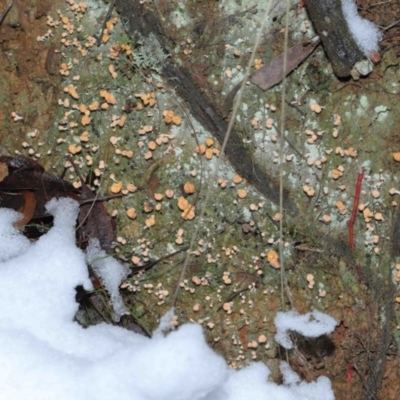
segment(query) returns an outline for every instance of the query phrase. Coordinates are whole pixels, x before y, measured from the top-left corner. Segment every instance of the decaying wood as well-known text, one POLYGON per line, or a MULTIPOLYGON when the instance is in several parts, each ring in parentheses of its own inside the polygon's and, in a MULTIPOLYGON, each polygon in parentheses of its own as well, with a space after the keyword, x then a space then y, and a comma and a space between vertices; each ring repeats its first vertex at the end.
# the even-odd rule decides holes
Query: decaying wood
POLYGON ((98 47, 101 44, 103 36, 107 21, 110 19, 113 9, 115 5, 115 0, 111 0, 109 6, 106 16, 104 19, 100 33, 97 38, 97 39, 96 43, 98 47))
MULTIPOLYGON (((190 74, 183 68, 170 60, 165 62, 160 71, 162 77, 173 87, 176 92, 186 103, 190 110, 193 117, 215 136, 218 141, 222 144, 227 129, 227 125, 213 103, 202 95, 191 80, 190 74)), ((138 38, 146 38, 152 34, 152 40, 157 40, 166 54, 172 54, 172 42, 165 33, 160 22, 156 16, 146 4, 140 4, 140 0, 116 0, 116 7, 127 34, 135 44, 138 38)), ((267 198, 275 204, 279 204, 279 185, 278 181, 266 173, 264 169, 254 164, 252 155, 245 147, 239 134, 233 130, 225 152, 228 159, 237 172, 267 198)), ((284 189, 283 198, 284 207, 288 213, 295 213, 297 208, 289 195, 288 191, 284 189)))
POLYGON ((393 254, 393 256, 400 256, 400 212, 397 212, 393 225, 392 250, 393 254))
POLYGON ((372 310, 371 314, 376 318, 375 322, 378 327, 374 332, 378 332, 377 336, 375 340, 376 346, 368 357, 368 362, 365 368, 368 378, 364 384, 362 398, 366 400, 377 400, 378 396, 384 377, 389 349, 393 339, 392 333, 394 328, 394 313, 393 300, 396 290, 391 280, 391 276, 390 269, 386 277, 377 277, 372 290, 374 301, 371 305, 372 310))
POLYGON ((318 35, 319 35, 326 53, 332 65, 335 74, 339 77, 346 77, 350 76, 350 72, 356 62, 360 61, 365 57, 357 45, 350 31, 342 11, 341 0, 305 0, 306 9, 318 35))

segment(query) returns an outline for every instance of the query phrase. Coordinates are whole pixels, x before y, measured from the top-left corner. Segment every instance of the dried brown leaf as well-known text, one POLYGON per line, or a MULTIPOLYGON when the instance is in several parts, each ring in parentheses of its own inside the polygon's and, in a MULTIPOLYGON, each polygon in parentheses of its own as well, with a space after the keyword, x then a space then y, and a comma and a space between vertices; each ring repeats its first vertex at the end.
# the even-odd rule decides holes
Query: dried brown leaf
MULTIPOLYGON (((289 74, 308 57, 319 43, 319 39, 297 45, 287 50, 287 62, 285 74, 283 70, 285 53, 283 53, 261 68, 249 76, 248 81, 256 85, 263 90, 267 90, 279 83, 283 80, 284 76, 289 74)), ((223 117, 227 118, 232 108, 234 98, 241 87, 243 80, 235 86, 227 96, 223 105, 222 110, 223 117)))

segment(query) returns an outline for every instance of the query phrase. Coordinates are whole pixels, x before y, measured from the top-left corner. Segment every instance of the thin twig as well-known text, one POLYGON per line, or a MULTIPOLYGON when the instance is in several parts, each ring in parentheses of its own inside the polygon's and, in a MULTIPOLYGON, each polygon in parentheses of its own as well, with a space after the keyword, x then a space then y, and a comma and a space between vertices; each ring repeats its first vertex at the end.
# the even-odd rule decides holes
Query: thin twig
POLYGON ((170 258, 180 253, 188 250, 190 246, 186 246, 172 253, 166 255, 156 260, 149 262, 143 266, 130 268, 131 273, 136 273, 142 271, 147 270, 153 267, 157 264, 170 258))
POLYGON ((285 306, 284 296, 285 282, 284 259, 283 226, 283 174, 284 147, 285 133, 285 125, 286 95, 286 86, 287 56, 288 42, 289 20, 290 5, 288 0, 286 0, 285 28, 284 43, 283 72, 283 78, 281 91, 282 95, 281 108, 281 123, 279 139, 279 159, 280 163, 279 168, 279 211, 280 215, 279 224, 279 254, 281 274, 281 305, 283 311, 285 306))
POLYGON ((11 8, 13 4, 13 1, 11 0, 7 5, 6 7, 0 15, 0 26, 6 16, 8 12, 11 8))
POLYGON ((235 292, 231 293, 225 301, 221 304, 217 310, 217 312, 221 310, 222 309, 224 304, 227 303, 231 302, 233 300, 241 294, 250 289, 247 287, 235 292))
POLYGON ((382 27, 382 30, 385 31, 389 30, 390 29, 400 23, 400 20, 398 20, 394 22, 393 23, 386 27, 382 27))
MULTIPOLYGON (((86 183, 85 180, 80 172, 71 155, 68 155, 67 158, 80 180, 82 187, 84 187, 85 186, 90 192, 90 189, 86 183)), ((94 198, 87 199, 91 205, 87 213, 81 222, 76 229, 80 229, 88 218, 96 202, 99 197, 98 192, 92 197, 94 198)), ((86 201, 85 199, 82 203, 86 201)), ((80 206, 82 205, 84 204, 80 204, 80 206)))
POLYGON ((115 0, 111 0, 110 3, 105 19, 104 19, 100 34, 97 36, 97 40, 96 42, 97 46, 100 46, 107 21, 110 19, 113 9, 115 5, 115 0))
POLYGON ((289 106, 294 108, 300 113, 303 118, 305 117, 305 114, 303 110, 298 106, 294 103, 289 101, 289 100, 286 99, 285 101, 289 106))
POLYGON ((353 228, 355 221, 356 215, 358 210, 358 206, 360 197, 362 183, 364 175, 364 169, 363 167, 361 173, 358 174, 354 199, 352 213, 351 211, 351 216, 349 222, 349 243, 351 248, 354 248, 355 246, 353 232, 353 228))
POLYGON ((89 199, 84 200, 79 202, 79 206, 82 206, 87 204, 91 204, 97 202, 102 202, 117 198, 122 197, 125 195, 121 193, 119 194, 109 195, 107 196, 97 197, 89 199))

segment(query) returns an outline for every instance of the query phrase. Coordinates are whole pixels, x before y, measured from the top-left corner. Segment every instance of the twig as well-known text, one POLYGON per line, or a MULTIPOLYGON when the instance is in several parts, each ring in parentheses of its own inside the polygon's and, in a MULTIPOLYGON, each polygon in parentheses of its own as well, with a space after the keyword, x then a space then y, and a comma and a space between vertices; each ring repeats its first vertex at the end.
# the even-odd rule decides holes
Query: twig
POLYGON ((355 247, 354 240, 353 232, 353 228, 355 220, 359 202, 361 190, 362 182, 364 174, 364 168, 362 168, 362 171, 358 175, 355 194, 352 212, 351 215, 349 222, 349 239, 350 247, 353 248, 355 247))
POLYGON ((222 309, 224 304, 227 303, 231 302, 233 300, 242 293, 250 289, 247 287, 235 292, 231 293, 228 297, 224 302, 217 310, 217 312, 221 310, 222 309))
POLYGON ((400 20, 398 20, 394 22, 393 23, 386 27, 382 27, 382 30, 385 31, 389 30, 390 29, 400 23, 400 20))
MULTIPOLYGON (((81 188, 81 193, 84 194, 82 190, 86 191, 88 193, 90 192, 93 196, 94 197, 87 198, 79 202, 81 206, 87 203, 91 204, 91 206, 88 211, 86 215, 80 223, 76 229, 80 229, 88 218, 95 204, 99 201, 99 196, 97 191, 94 195, 90 188, 86 183, 85 180, 80 172, 71 155, 68 155, 67 158, 80 180, 82 189, 81 188)), ((109 198, 107 199, 113 198, 111 194, 110 196, 105 196, 109 198)), ((116 197, 120 197, 118 194, 116 197)))
POLYGON ((346 381, 348 384, 351 380, 353 375, 354 367, 354 363, 352 362, 351 361, 348 365, 348 367, 346 377, 346 381))
POLYGON ((303 110, 298 106, 294 103, 289 101, 290 100, 285 99, 285 103, 289 105, 291 107, 295 109, 300 113, 303 118, 305 117, 305 114, 303 110))
POLYGON ((346 83, 337 89, 336 89, 331 93, 335 93, 339 91, 348 86, 353 85, 351 86, 356 86, 361 89, 363 89, 363 86, 361 84, 354 82, 350 82, 346 83))
POLYGON ((117 194, 100 197, 90 198, 92 199, 86 199, 82 201, 79 201, 79 206, 82 206, 87 204, 91 204, 97 202, 102 202, 110 200, 116 198, 122 197, 125 195, 121 193, 119 194, 117 194))
POLYGON ((286 0, 285 26, 284 41, 283 69, 282 74, 283 77, 281 91, 282 95, 281 106, 281 123, 279 137, 279 210, 280 216, 279 223, 279 247, 280 273, 281 304, 282 311, 285 311, 285 307, 284 292, 286 279, 285 275, 284 260, 284 253, 283 248, 284 244, 283 229, 284 210, 283 205, 283 182, 284 168, 283 164, 284 158, 284 149, 285 131, 286 121, 285 117, 286 107, 285 108, 286 100, 286 93, 287 77, 286 77, 288 66, 288 42, 289 38, 288 34, 289 28, 289 2, 286 0))
POLYGON ((13 1, 12 0, 10 1, 9 2, 6 7, 0 15, 0 26, 6 16, 8 12, 11 8, 13 4, 13 1))
POLYGON ((111 0, 110 3, 107 13, 103 22, 103 23, 100 34, 99 35, 97 38, 97 43, 96 41, 97 46, 100 46, 107 21, 110 19, 113 9, 115 5, 115 0, 111 0))
POLYGON ((188 250, 190 246, 186 246, 174 252, 166 255, 156 260, 149 262, 143 266, 130 268, 131 273, 137 273, 141 271, 147 270, 151 268, 157 264, 170 258, 182 252, 184 252, 188 250))

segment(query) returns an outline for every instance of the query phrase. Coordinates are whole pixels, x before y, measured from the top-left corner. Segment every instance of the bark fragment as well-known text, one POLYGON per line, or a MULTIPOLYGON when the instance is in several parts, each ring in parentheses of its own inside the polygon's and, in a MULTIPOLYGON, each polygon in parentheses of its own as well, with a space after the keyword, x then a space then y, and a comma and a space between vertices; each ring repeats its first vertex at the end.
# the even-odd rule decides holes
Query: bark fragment
POLYGON ((350 76, 350 72, 355 63, 365 58, 355 41, 350 31, 342 11, 341 0, 305 0, 305 4, 310 18, 322 42, 326 53, 331 63, 335 74, 339 77, 346 77, 350 76))

